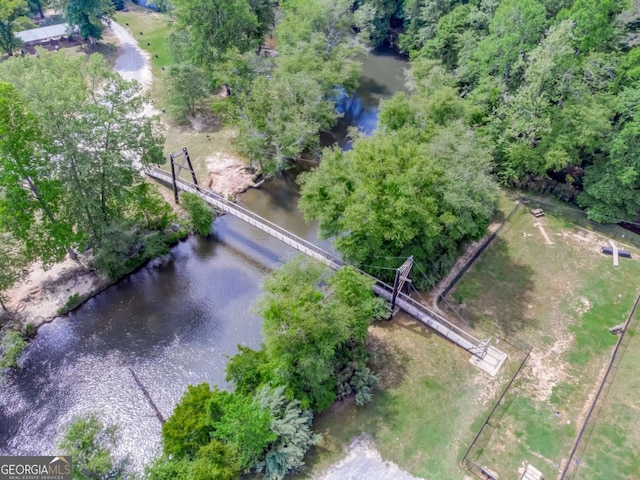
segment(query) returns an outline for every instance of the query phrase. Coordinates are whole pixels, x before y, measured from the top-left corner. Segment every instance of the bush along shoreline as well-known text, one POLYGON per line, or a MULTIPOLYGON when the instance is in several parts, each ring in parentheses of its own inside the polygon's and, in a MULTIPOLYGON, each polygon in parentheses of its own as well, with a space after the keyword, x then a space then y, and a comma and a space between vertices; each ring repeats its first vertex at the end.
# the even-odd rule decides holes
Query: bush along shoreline
POLYGON ((143 268, 151 262, 155 261, 162 263, 167 260, 172 247, 185 240, 193 233, 206 237, 211 235, 215 212, 208 204, 195 195, 183 194, 183 204, 186 215, 178 215, 167 203, 162 218, 154 225, 148 225, 140 229, 139 242, 135 244, 120 265, 110 264, 108 274, 96 267, 92 257, 88 262, 83 255, 81 263, 87 262, 91 267, 81 267, 77 265, 73 272, 88 278, 89 285, 88 290, 82 293, 71 290, 70 295, 67 289, 55 296, 68 295, 66 302, 46 316, 40 316, 37 321, 22 312, 3 311, 3 326, 0 330, 0 381, 3 371, 12 368, 19 368, 19 357, 29 341, 35 337, 39 328, 43 325, 80 308, 84 303, 118 282, 143 268))

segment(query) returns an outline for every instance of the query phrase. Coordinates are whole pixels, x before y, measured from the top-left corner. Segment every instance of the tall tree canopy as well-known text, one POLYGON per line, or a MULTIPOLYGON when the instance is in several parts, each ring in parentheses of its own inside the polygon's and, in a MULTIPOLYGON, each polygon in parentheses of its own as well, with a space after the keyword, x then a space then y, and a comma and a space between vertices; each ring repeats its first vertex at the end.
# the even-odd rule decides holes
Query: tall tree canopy
POLYGON ((185 53, 194 64, 208 68, 213 68, 215 63, 220 61, 229 50, 236 50, 243 52, 256 48, 260 43, 264 34, 264 29, 258 17, 258 12, 262 13, 262 21, 272 21, 273 17, 268 13, 270 6, 268 2, 255 0, 251 2, 247 0, 173 0, 176 11, 177 28, 187 32, 188 41, 185 53))
POLYGON ((0 228, 23 242, 26 256, 30 258, 40 258, 46 264, 59 260, 65 255, 67 248, 76 245, 80 236, 74 229, 74 223, 63 220, 62 216, 64 187, 60 181, 51 175, 52 164, 47 152, 51 147, 51 143, 43 133, 37 117, 29 111, 26 103, 11 84, 0 82, 0 228))
POLYGON ((161 160, 163 139, 156 119, 141 115, 147 100, 134 82, 128 82, 112 71, 101 56, 95 55, 87 61, 81 57, 69 57, 62 52, 54 53, 40 52, 40 56, 8 61, 0 65, 0 80, 11 82, 26 101, 26 108, 31 110, 34 121, 24 118, 25 128, 17 126, 11 130, 21 139, 21 150, 12 152, 22 163, 12 162, 10 168, 26 165, 21 172, 24 184, 31 190, 26 194, 7 183, 7 192, 14 196, 11 209, 18 209, 17 195, 21 195, 44 214, 26 208, 14 215, 12 232, 27 242, 31 241, 56 251, 38 253, 43 260, 56 258, 63 246, 93 246, 96 261, 108 274, 114 274, 124 263, 136 243, 145 243, 138 235, 135 225, 142 219, 149 225, 150 213, 161 216, 166 214, 157 197, 145 186, 138 166, 161 160), (32 223, 42 229, 42 234, 33 236, 33 226, 23 219, 24 215, 36 215, 40 220, 32 223), (48 244, 41 237, 46 233, 54 241, 48 244))
POLYGON ((284 385, 292 397, 300 400, 303 407, 310 407, 315 411, 321 411, 329 407, 337 397, 338 374, 344 367, 344 361, 356 360, 359 349, 364 346, 368 327, 371 321, 387 315, 387 309, 383 302, 372 294, 372 279, 363 277, 352 268, 346 267, 331 275, 322 265, 302 257, 297 258, 274 272, 264 282, 264 295, 258 303, 257 311, 264 319, 264 351, 271 370, 269 377, 273 385, 284 385))
POLYGON ((0 47, 6 53, 11 55, 14 50, 22 45, 21 41, 14 33, 21 30, 30 28, 31 22, 27 19, 26 15, 28 11, 28 5, 26 0, 0 0, 0 47))
POLYGON ((69 27, 78 26, 80 33, 83 37, 91 39, 94 42, 101 39, 105 27, 105 23, 108 24, 115 12, 115 8, 112 0, 55 0, 54 4, 57 10, 62 12, 69 27))
MULTIPOLYGON (((477 136, 493 146, 494 171, 501 180, 510 185, 554 192, 559 198, 585 206, 591 218, 601 221, 638 220, 640 215, 635 199, 636 186, 633 159, 636 120, 621 113, 623 101, 629 101, 629 94, 640 76, 637 65, 640 55, 637 40, 640 30, 638 2, 605 0, 480 0, 472 2, 441 0, 406 0, 403 5, 405 29, 399 43, 414 59, 412 69, 419 74, 426 64, 421 60, 429 59, 440 63, 445 68, 441 79, 456 92, 466 112, 461 118, 473 126, 477 136)), ((424 89, 417 92, 417 101, 432 93, 424 89)))
MULTIPOLYGON (((334 244, 347 260, 354 262, 377 276, 388 277, 388 268, 397 266, 400 258, 412 255, 433 280, 445 273, 452 264, 461 242, 483 236, 493 214, 497 195, 496 186, 489 176, 492 166, 490 152, 459 119, 465 114, 464 103, 450 86, 438 84, 444 74, 436 68, 428 68, 427 78, 421 80, 417 93, 410 96, 399 94, 384 103, 380 115, 380 126, 373 136, 356 140, 351 151, 345 152, 337 148, 325 149, 319 168, 300 176, 301 190, 300 207, 308 218, 318 220, 322 238, 335 238, 334 244)), ((423 285, 425 280, 419 277, 414 280, 423 285)))
POLYGON ((319 144, 318 132, 330 128, 337 120, 338 114, 335 108, 335 100, 341 90, 351 93, 356 89, 361 66, 360 59, 365 51, 351 36, 351 27, 353 20, 350 3, 345 0, 335 2, 327 0, 289 0, 281 5, 285 16, 277 27, 278 55, 270 77, 260 76, 236 99, 231 115, 240 132, 236 140, 241 151, 260 166, 263 174, 271 174, 289 167, 289 161, 306 149, 315 150, 319 144))

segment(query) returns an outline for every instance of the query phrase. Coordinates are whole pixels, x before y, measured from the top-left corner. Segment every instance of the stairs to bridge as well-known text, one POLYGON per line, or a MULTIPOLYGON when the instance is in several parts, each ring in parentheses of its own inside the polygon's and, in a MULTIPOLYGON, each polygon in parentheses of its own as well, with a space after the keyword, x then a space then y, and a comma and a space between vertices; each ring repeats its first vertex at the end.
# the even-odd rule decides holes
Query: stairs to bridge
MULTIPOLYGON (((423 324, 462 348, 473 355, 472 363, 494 376, 506 357, 504 353, 489 345, 491 339, 481 341, 452 323, 436 312, 403 293, 398 293, 396 300, 396 306, 423 324)), ((334 255, 303 239, 264 218, 241 206, 226 200, 223 196, 178 177, 175 184, 182 191, 195 194, 213 206, 218 210, 234 216, 283 242, 298 251, 307 255, 334 270, 338 269, 346 264, 334 255)), ((393 287, 361 270, 358 271, 374 280, 373 290, 375 294, 390 301, 393 294, 393 287)), ((144 172, 151 177, 171 185, 173 181, 171 173, 155 167, 147 167, 144 172)))

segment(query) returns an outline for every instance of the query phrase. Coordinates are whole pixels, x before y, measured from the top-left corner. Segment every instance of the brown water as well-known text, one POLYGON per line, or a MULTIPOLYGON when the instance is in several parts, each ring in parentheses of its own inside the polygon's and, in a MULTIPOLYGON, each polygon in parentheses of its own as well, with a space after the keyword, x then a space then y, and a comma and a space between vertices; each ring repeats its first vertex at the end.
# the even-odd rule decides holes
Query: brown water
MULTIPOLYGON (((0 388, 0 454, 57 454, 56 441, 62 427, 81 414, 95 411, 105 422, 119 424, 120 447, 117 453, 130 456, 133 466, 139 468, 157 454, 160 443, 160 424, 128 369, 134 370, 165 417, 169 415, 188 384, 207 382, 225 387, 224 366, 239 344, 257 347, 261 340, 261 321, 249 308, 259 293, 260 283, 267 272, 296 253, 289 247, 228 214, 215 220, 215 239, 192 238, 174 248, 166 265, 145 267, 89 301, 74 313, 42 327, 22 358, 23 369, 8 373, 0 388)), ((343 102, 345 118, 335 131, 336 138, 342 139, 346 124, 357 125, 369 133, 376 126, 378 102, 403 86, 402 68, 407 63, 389 52, 381 52, 365 61, 361 88, 354 98, 343 102)), ((289 172, 259 190, 252 190, 241 196, 240 203, 307 240, 316 242, 316 225, 306 223, 297 208, 298 191, 294 172, 289 172)), ((331 249, 330 242, 318 242, 325 248, 331 249)))

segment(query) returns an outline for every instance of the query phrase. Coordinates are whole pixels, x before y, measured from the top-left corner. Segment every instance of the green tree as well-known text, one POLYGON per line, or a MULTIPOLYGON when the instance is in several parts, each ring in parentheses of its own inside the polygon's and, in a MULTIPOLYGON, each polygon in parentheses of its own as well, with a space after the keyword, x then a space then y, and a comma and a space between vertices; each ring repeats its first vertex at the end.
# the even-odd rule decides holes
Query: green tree
POLYGON ((18 358, 21 352, 23 351, 27 344, 23 334, 16 330, 8 329, 0 330, 0 380, 2 377, 2 371, 9 368, 13 368, 18 366, 18 358))
POLYGON ((523 53, 532 49, 539 41, 547 24, 546 13, 544 6, 536 0, 503 0, 499 5, 489 25, 489 34, 479 44, 474 56, 478 72, 484 75, 495 75, 501 77, 504 83, 510 87, 517 83, 519 77, 511 70, 523 53))
POLYGON ((464 34, 469 27, 471 5, 459 5, 450 12, 442 17, 438 22, 436 36, 425 44, 418 54, 440 60, 445 67, 450 71, 458 67, 458 55, 460 51, 464 46, 464 34))
POLYGON ((233 383, 235 387, 235 391, 243 395, 252 395, 263 385, 269 382, 271 374, 268 363, 268 359, 264 350, 254 350, 246 346, 238 345, 239 352, 230 358, 225 368, 226 374, 226 380, 233 383))
POLYGON ((206 68, 213 68, 224 56, 227 51, 236 48, 242 53, 257 47, 262 39, 262 32, 256 13, 252 8, 248 0, 174 0, 173 4, 176 9, 176 27, 185 30, 188 35, 188 43, 186 47, 186 55, 194 64, 206 68))
POLYGON ((405 51, 416 51, 421 49, 427 42, 435 37, 437 33, 437 26, 440 19, 459 3, 464 3, 457 0, 406 0, 404 6, 406 31, 400 38, 400 47, 405 51))
POLYGON ((195 194, 185 193, 182 196, 182 205, 188 213, 191 219, 191 221, 197 233, 203 237, 208 237, 211 231, 211 227, 214 217, 214 213, 210 205, 195 194))
POLYGON ((241 465, 233 446, 226 444, 216 440, 212 440, 207 444, 199 449, 194 460, 189 465, 184 480, 236 480, 240 477, 241 469, 241 465))
POLYGON ((329 128, 337 121, 338 115, 335 109, 335 99, 341 90, 350 93, 356 88, 361 64, 359 60, 364 51, 350 36, 350 28, 353 23, 349 2, 345 0, 334 2, 327 0, 291 0, 283 3, 284 17, 277 29, 278 39, 278 55, 275 68, 270 76, 258 76, 248 89, 241 94, 231 109, 231 121, 237 125, 239 132, 237 143, 241 152, 259 165, 263 174, 270 175, 290 167, 290 159, 295 159, 305 150, 315 150, 319 144, 318 132, 329 128))
POLYGON ((609 92, 611 79, 610 72, 615 68, 610 58, 594 54, 580 60, 575 54, 573 22, 563 21, 552 28, 538 46, 529 52, 522 84, 514 94, 505 96, 503 105, 496 109, 496 115, 492 120, 503 137, 497 142, 504 155, 499 164, 502 176, 512 179, 524 177, 529 174, 545 176, 548 171, 558 172, 572 164, 579 164, 599 149, 611 128, 612 104, 609 92))
POLYGON ((346 0, 288 0, 282 7, 284 11, 284 17, 277 27, 278 49, 277 67, 275 75, 281 76, 282 80, 303 75, 317 82, 323 94, 328 98, 335 96, 336 90, 342 88, 349 94, 357 88, 361 65, 361 60, 365 52, 361 45, 351 38, 351 26, 354 22, 350 2, 346 0))
POLYGON ((10 57, 14 50, 22 45, 20 39, 14 35, 15 30, 20 30, 20 23, 26 20, 25 16, 27 12, 27 0, 0 0, 0 46, 10 57))
POLYGON ((277 439, 277 435, 269 429, 272 419, 270 412, 256 403, 252 397, 235 393, 222 396, 220 404, 223 413, 218 420, 213 421, 213 428, 212 437, 231 445, 237 454, 241 465, 244 469, 249 470, 258 462, 266 448, 270 443, 277 439))
MULTIPOLYGON (((89 243, 97 257, 102 247, 110 260, 105 264, 110 265, 120 262, 119 258, 135 252, 136 235, 131 232, 131 227, 142 214, 132 199, 145 192, 137 187, 144 181, 138 170, 139 166, 159 161, 162 157, 162 137, 158 120, 141 115, 148 98, 140 94, 138 83, 125 81, 109 67, 101 56, 93 55, 88 62, 81 58, 70 58, 61 53, 40 52, 40 58, 28 58, 3 63, 0 67, 0 79, 11 81, 28 102, 30 108, 38 119, 44 136, 49 142, 48 154, 56 160, 48 165, 48 173, 63 187, 64 200, 57 220, 73 226, 73 233, 89 243)), ((74 238, 70 233, 66 233, 67 238, 74 238)))
POLYGON ((163 449, 165 454, 172 455, 178 459, 185 458, 194 458, 199 449, 209 443, 212 429, 209 404, 217 395, 217 391, 211 391, 207 383, 202 383, 196 386, 189 385, 183 396, 171 415, 162 426, 163 449))
POLYGON ((365 36, 367 43, 376 46, 382 45, 387 38, 393 19, 399 20, 402 17, 404 0, 357 0, 355 3, 356 10, 354 16, 355 24, 365 36))
POLYGON ((584 190, 579 197, 580 206, 586 207, 590 220, 606 223, 616 223, 621 220, 636 221, 640 210, 640 128, 640 88, 628 88, 619 95, 615 114, 619 119, 616 131, 602 153, 596 156, 593 164, 585 168, 584 190))
POLYGON ((179 63, 170 66, 166 89, 169 113, 179 122, 184 122, 187 116, 193 116, 203 107, 204 101, 211 93, 207 79, 204 72, 200 68, 188 63, 179 63))
POLYGON ((72 28, 77 25, 82 36, 89 39, 94 43, 101 39, 105 27, 105 23, 108 24, 115 13, 115 8, 112 0, 55 0, 55 5, 58 11, 62 12, 68 25, 72 28))
POLYGON ((301 407, 321 411, 329 407, 336 397, 337 383, 336 369, 340 362, 338 350, 345 345, 354 346, 363 344, 367 335, 367 329, 371 321, 386 316, 388 312, 383 301, 373 296, 371 279, 362 276, 349 266, 331 274, 322 266, 305 258, 298 257, 272 273, 264 282, 264 293, 257 306, 257 311, 264 319, 264 349, 272 369, 273 385, 285 385, 289 396, 301 400, 301 407))
POLYGON ((146 478, 153 480, 235 480, 239 478, 241 469, 235 453, 232 447, 217 440, 213 440, 199 449, 194 459, 173 459, 166 456, 159 457, 149 466, 145 470, 146 478))
MULTIPOLYGON (((496 187, 488 175, 492 166, 490 155, 469 129, 457 122, 445 128, 440 128, 428 143, 417 143, 415 129, 397 123, 398 131, 381 128, 370 138, 356 140, 352 151, 346 152, 336 148, 325 150, 319 168, 300 177, 301 189, 300 207, 308 219, 318 219, 320 232, 323 238, 333 237, 336 247, 348 261, 384 268, 371 270, 372 274, 386 278, 387 268, 397 266, 398 261, 389 259, 413 255, 417 264, 427 272, 431 281, 443 275, 453 263, 461 242, 482 237, 492 217, 497 197, 496 187)), ((424 285, 424 278, 414 279, 418 285, 424 285)))
POLYGON ((27 108, 28 107, 12 85, 0 82, 0 228, 9 232, 24 244, 26 258, 39 258, 46 264, 60 260, 68 249, 76 244, 81 237, 74 229, 73 223, 61 221, 59 217, 63 206, 63 186, 51 173, 54 167, 46 152, 51 145, 40 128, 38 120, 27 108))
POLYGON ((270 412, 272 418, 269 429, 278 436, 275 440, 269 444, 262 458, 256 465, 256 470, 264 472, 265 477, 269 480, 281 480, 287 475, 296 471, 304 465, 303 459, 309 448, 319 442, 320 437, 311 430, 313 416, 311 411, 304 411, 300 409, 300 402, 296 400, 291 401, 286 398, 284 386, 273 388, 265 386, 256 393, 255 401, 258 406, 270 412))
POLYGON ((28 0, 28 7, 32 14, 38 14, 42 20, 43 19, 45 18, 43 7, 45 7, 49 4, 47 0, 28 0))
POLYGON ((605 50, 613 48, 613 43, 616 32, 616 26, 615 16, 621 12, 625 3, 624 1, 606 0, 575 0, 569 11, 562 12, 559 17, 567 17, 576 23, 576 46, 583 52, 587 52, 594 49, 601 50, 605 50))
POLYGON ((64 454, 73 456, 73 480, 95 480, 107 478, 114 479, 123 479, 127 460, 115 461, 113 451, 117 444, 117 426, 105 426, 94 414, 77 419, 68 426, 59 445, 64 454))
POLYGON ((300 74, 269 79, 262 77, 257 78, 252 87, 251 92, 243 93, 233 113, 239 134, 236 140, 240 152, 248 156, 253 163, 257 163, 263 175, 271 175, 291 167, 290 160, 296 158, 306 149, 314 150, 319 144, 318 131, 326 129, 333 125, 337 118, 333 102, 326 99, 318 83, 304 74, 300 74))
POLYGON ((28 254, 25 250, 23 244, 15 239, 10 233, 0 233, 0 306, 3 310, 7 310, 5 303, 7 299, 5 295, 7 290, 23 277, 30 260, 28 254))

